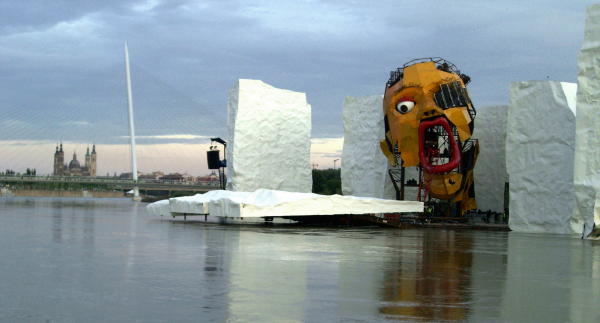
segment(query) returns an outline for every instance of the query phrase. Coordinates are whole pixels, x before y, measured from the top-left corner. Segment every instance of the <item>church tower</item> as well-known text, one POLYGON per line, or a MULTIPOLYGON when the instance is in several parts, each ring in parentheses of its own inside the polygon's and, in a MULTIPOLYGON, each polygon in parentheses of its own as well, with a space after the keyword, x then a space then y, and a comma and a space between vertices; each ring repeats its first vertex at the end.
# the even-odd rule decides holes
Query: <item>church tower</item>
POLYGON ((60 147, 57 144, 56 150, 54 156, 54 168, 53 175, 57 176, 61 176, 64 175, 64 153, 63 148, 61 142, 60 147))
POLYGON ((89 172, 90 173, 89 176, 96 176, 97 168, 97 156, 95 148, 95 144, 94 143, 90 157, 89 172))
POLYGON ((87 176, 91 176, 91 157, 89 147, 88 145, 87 150, 85 156, 85 162, 84 167, 87 171, 87 176))

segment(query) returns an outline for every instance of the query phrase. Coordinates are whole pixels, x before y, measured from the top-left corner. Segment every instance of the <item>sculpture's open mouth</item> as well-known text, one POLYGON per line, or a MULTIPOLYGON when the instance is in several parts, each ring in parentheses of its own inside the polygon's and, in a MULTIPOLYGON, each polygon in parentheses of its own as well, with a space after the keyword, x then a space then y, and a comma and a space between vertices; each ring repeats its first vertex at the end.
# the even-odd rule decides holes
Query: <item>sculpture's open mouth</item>
POLYGON ((438 117, 434 119, 422 121, 419 126, 419 156, 421 165, 424 170, 429 173, 443 173, 451 171, 459 166, 461 158, 459 146, 453 134, 452 127, 445 117, 438 117))

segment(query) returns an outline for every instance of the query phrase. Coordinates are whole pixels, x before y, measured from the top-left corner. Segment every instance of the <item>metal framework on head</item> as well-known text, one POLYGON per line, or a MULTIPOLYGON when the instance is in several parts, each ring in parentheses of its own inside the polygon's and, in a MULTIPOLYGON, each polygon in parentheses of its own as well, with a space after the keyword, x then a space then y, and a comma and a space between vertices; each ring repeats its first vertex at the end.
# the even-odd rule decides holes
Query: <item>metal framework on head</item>
POLYGON ((405 68, 412 65, 425 62, 435 62, 437 69, 450 73, 458 74, 463 81, 465 85, 470 82, 470 78, 467 74, 462 74, 458 68, 452 63, 440 57, 428 57, 426 58, 419 58, 411 60, 395 70, 390 72, 390 77, 386 84, 386 88, 390 87, 397 83, 403 76, 405 68))

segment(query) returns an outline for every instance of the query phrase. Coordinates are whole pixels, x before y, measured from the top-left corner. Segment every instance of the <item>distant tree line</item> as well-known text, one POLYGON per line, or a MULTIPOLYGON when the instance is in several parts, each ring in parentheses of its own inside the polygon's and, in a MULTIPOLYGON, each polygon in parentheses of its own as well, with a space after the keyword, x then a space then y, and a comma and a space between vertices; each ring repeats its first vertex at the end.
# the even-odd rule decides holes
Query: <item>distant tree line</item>
POLYGON ((316 169, 312 170, 313 185, 312 189, 313 193, 321 194, 325 195, 342 194, 341 189, 341 174, 340 169, 326 169, 322 170, 316 169))
POLYGON ((58 182, 40 182, 38 183, 13 183, 9 186, 16 189, 39 190, 48 190, 71 191, 79 191, 83 190, 94 191, 114 191, 119 190, 107 184, 84 183, 58 182))
MULTIPOLYGON (((11 169, 7 169, 3 172, 0 172, 0 175, 10 175, 8 176, 15 175, 21 175, 21 173, 15 172, 15 171, 11 169)), ((35 168, 29 169, 31 168, 27 168, 25 173, 22 175, 35 176, 36 176, 37 172, 35 168)))

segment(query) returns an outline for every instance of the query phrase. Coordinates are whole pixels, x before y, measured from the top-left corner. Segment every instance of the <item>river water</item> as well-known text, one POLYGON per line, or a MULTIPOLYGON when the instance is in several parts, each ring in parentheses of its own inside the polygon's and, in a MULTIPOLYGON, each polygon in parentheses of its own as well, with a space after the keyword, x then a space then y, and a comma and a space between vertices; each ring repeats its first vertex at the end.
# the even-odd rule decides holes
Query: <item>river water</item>
POLYGON ((541 235, 495 232, 430 229, 398 230, 373 227, 333 228, 225 225, 151 217, 145 214, 145 205, 125 199, 41 198, 0 198, 0 322, 217 322, 227 321, 280 322, 306 321, 310 322, 433 321, 600 322, 600 243, 556 235, 541 235))

